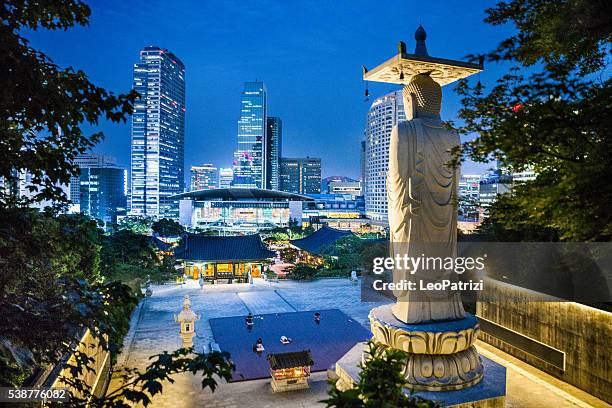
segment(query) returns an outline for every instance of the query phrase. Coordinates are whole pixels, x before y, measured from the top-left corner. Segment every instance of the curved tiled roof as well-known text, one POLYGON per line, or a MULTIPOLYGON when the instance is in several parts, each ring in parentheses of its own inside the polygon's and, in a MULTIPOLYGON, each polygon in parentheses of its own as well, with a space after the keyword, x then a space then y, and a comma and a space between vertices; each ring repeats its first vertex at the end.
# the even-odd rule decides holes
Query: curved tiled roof
POLYGON ((324 225, 324 226, 310 235, 304 238, 290 241, 294 246, 312 253, 318 253, 325 247, 333 244, 340 239, 346 236, 354 234, 351 231, 339 230, 324 225))
POLYGON ((275 253, 267 249, 264 245, 259 234, 248 235, 244 236, 211 236, 186 233, 183 237, 181 245, 174 251, 176 259, 209 262, 232 261, 251 261, 262 260, 274 257, 275 253))

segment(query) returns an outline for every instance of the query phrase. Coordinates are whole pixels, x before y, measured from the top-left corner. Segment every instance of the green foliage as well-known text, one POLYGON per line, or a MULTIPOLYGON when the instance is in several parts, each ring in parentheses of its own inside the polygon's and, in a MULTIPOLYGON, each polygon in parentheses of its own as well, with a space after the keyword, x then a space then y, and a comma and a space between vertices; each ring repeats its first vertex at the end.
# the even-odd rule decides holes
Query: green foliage
MULTIPOLYGON (((114 374, 121 379, 121 385, 100 399, 89 395, 85 398, 74 398, 71 403, 81 406, 86 406, 103 408, 130 407, 137 405, 149 406, 152 397, 163 392, 163 382, 174 383, 173 376, 180 373, 189 373, 202 376, 201 386, 203 390, 210 389, 213 393, 217 386, 217 379, 230 380, 235 366, 230 360, 229 354, 225 352, 195 353, 192 349, 183 348, 170 353, 166 352, 150 357, 152 363, 144 370, 124 368, 114 374)), ((78 390, 86 389, 81 382, 67 379, 67 384, 78 390)))
MULTIPOLYGON (((142 240, 129 235, 134 227, 131 223, 127 233, 116 237, 128 250, 135 249, 137 254, 123 252, 101 235, 94 222, 81 215, 58 215, 57 208, 41 213, 26 206, 34 202, 51 201, 58 207, 67 205, 67 197, 60 187, 79 172, 74 160, 102 139, 102 132, 86 135, 81 128, 85 124, 96 126, 101 118, 115 122, 125 121, 137 96, 135 92, 117 96, 91 83, 84 72, 60 68, 41 52, 30 47, 20 32, 39 28, 62 29, 87 24, 90 10, 83 2, 74 0, 51 0, 39 2, 20 0, 6 0, 0 8, 0 76, 4 79, 0 96, 0 150, 4 153, 0 165, 0 178, 9 187, 0 189, 0 307, 0 386, 19 386, 36 369, 56 365, 72 352, 77 362, 69 368, 75 373, 91 371, 90 360, 85 353, 73 349, 87 329, 112 353, 116 353, 127 330, 130 313, 137 301, 130 288, 119 282, 106 279, 117 265, 109 257, 117 256, 131 266, 160 268, 160 263, 151 257, 151 248, 145 248, 142 240), (14 185, 23 171, 31 175, 33 198, 27 199, 18 196, 14 185)), ((123 401, 146 401, 144 396, 161 392, 161 381, 178 372, 202 372, 202 387, 214 390, 218 378, 227 379, 232 367, 226 354, 215 353, 204 355, 181 351, 173 353, 164 353, 144 371, 131 371, 131 382, 108 399, 94 401, 97 406, 128 406, 123 401)), ((74 398, 70 406, 90 406, 87 399, 74 398)), ((82 382, 74 386, 88 395, 90 391, 82 382)))
POLYGON ((347 408, 421 408, 440 407, 437 403, 406 393, 405 389, 408 384, 403 372, 406 357, 406 353, 400 350, 387 348, 371 340, 368 344, 368 358, 365 363, 360 363, 361 370, 358 381, 353 388, 343 391, 338 389, 335 382, 331 382, 331 387, 328 400, 321 401, 328 407, 347 408))
POLYGON ((158 256, 155 248, 151 242, 151 237, 136 233, 129 229, 124 229, 103 237, 102 246, 100 253, 102 272, 106 280, 117 280, 128 284, 135 294, 140 294, 140 287, 149 280, 153 282, 165 282, 173 279, 176 274, 173 257, 162 258, 158 256))
POLYGON ((78 167, 73 163, 77 155, 85 152, 103 138, 101 131, 87 136, 81 128, 83 121, 95 126, 101 117, 114 122, 124 121, 131 110, 136 93, 116 96, 90 82, 84 72, 69 68, 63 69, 54 64, 46 55, 30 47, 27 40, 21 36, 21 30, 42 28, 51 29, 65 29, 76 24, 86 25, 90 11, 86 5, 75 0, 38 2, 7 0, 0 9, 0 75, 3 79, 3 90, 0 94, 0 150, 4 154, 0 163, 0 177, 11 185, 18 180, 20 171, 27 171, 33 178, 34 199, 21 200, 14 190, 0 190, 0 204, 5 205, 27 204, 33 201, 51 200, 59 203, 66 202, 67 198, 58 185, 68 183, 72 175, 78 175, 78 167))
POLYGON ((351 269, 344 268, 340 269, 333 269, 324 268, 317 270, 317 272, 315 278, 348 278, 350 275, 351 269))
POLYGON ((285 248, 284 248, 279 251, 280 255, 280 258, 285 262, 289 263, 293 263, 297 262, 297 258, 299 254, 298 250, 292 247, 287 247, 285 248))
POLYGON ((118 231, 124 230, 128 230, 136 234, 146 235, 150 233, 153 222, 151 218, 146 217, 134 216, 129 216, 121 219, 117 225, 115 229, 118 231))
POLYGON ((314 280, 317 274, 317 269, 309 265, 305 264, 297 264, 291 271, 288 275, 289 279, 301 281, 310 280, 314 280))
POLYGON ((151 227, 152 231, 164 237, 173 237, 181 235, 185 232, 184 228, 177 222, 171 219, 163 218, 153 223, 151 227))
POLYGON ((321 254, 326 258, 326 267, 330 269, 350 270, 361 268, 361 254, 365 245, 366 241, 354 235, 349 235, 338 240, 333 244, 321 250, 321 254))
POLYGON ((486 10, 487 16, 485 22, 495 25, 513 23, 518 30, 517 34, 503 41, 490 56, 491 60, 519 61, 528 67, 541 62, 548 69, 558 66, 564 66, 570 69, 577 69, 581 75, 598 71, 606 66, 607 48, 611 40, 612 22, 612 10, 608 1, 601 0, 512 0, 499 2, 495 7, 486 10))
POLYGON ((509 195, 500 195, 496 202, 492 204, 489 210, 489 215, 478 228, 477 233, 480 238, 492 242, 549 242, 558 241, 559 237, 556 229, 539 225, 529 220, 529 216, 521 205, 515 202, 521 199, 521 194, 509 195))
POLYGON ((612 185, 601 181, 612 178, 612 138, 609 130, 612 125, 612 80, 605 73, 612 29, 609 3, 583 0, 513 0, 488 10, 487 22, 494 24, 514 23, 519 29, 518 33, 500 44, 498 48, 487 56, 489 61, 511 60, 517 64, 488 91, 480 82, 471 88, 466 80, 460 81, 456 89, 462 97, 463 108, 458 115, 465 123, 457 130, 463 135, 480 135, 462 146, 463 155, 481 163, 496 158, 511 171, 534 170, 537 175, 536 180, 515 186, 511 200, 491 210, 491 215, 507 230, 553 230, 560 240, 609 240, 612 236, 612 213, 608 210, 612 197, 612 185), (542 70, 523 68, 542 63, 542 70), (602 70, 599 77, 584 74, 602 70))

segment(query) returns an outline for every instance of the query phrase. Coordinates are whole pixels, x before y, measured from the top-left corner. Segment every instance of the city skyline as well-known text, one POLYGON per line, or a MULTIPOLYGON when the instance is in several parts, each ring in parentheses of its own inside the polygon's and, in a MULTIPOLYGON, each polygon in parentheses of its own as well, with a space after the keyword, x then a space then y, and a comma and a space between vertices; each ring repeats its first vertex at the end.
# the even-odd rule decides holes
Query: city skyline
MULTIPOLYGON (((57 33, 41 30, 32 33, 32 45, 42 48, 61 66, 70 66, 87 71, 92 80, 117 92, 128 92, 131 88, 131 66, 133 55, 148 44, 167 48, 179 55, 187 67, 186 157, 185 168, 200 163, 213 163, 219 168, 231 165, 239 103, 239 93, 243 83, 256 78, 266 83, 274 96, 269 110, 284 120, 284 154, 288 156, 310 155, 322 158, 326 164, 322 176, 344 175, 359 179, 359 146, 366 120, 366 113, 373 99, 397 88, 390 86, 370 83, 370 101, 364 102, 360 64, 371 66, 403 39, 410 45, 420 17, 429 34, 428 45, 431 54, 462 59, 466 54, 488 51, 509 32, 509 28, 482 25, 482 7, 474 7, 474 13, 457 12, 463 6, 455 4, 439 7, 432 16, 425 4, 397 2, 384 10, 364 2, 351 6, 329 5, 324 8, 308 3, 272 6, 266 3, 237 9, 228 5, 197 5, 180 2, 144 8, 135 12, 121 2, 93 2, 90 26, 57 33), (251 38, 245 35, 250 20, 256 16, 274 18, 277 24, 269 30, 253 33, 251 38), (143 29, 153 19, 159 20, 159 29, 154 32, 143 29), (458 14, 462 16, 461 24, 471 28, 458 30, 453 22, 458 14), (321 17, 316 19, 300 17, 289 20, 283 16, 304 16, 310 13, 321 17), (228 31, 222 21, 232 21, 236 33, 228 31), (310 33, 308 43, 293 30, 310 33), (240 49, 241 56, 237 61, 234 51, 240 49), (304 9, 302 13, 292 13, 295 8, 304 9), (193 15, 206 16, 202 19, 192 19, 193 15), (172 17, 159 19, 157 14, 172 17)), ((93 152, 116 156, 119 165, 129 167, 129 142, 130 124, 112 125, 103 121, 98 128, 106 133, 106 138, 93 152)), ((444 92, 445 104, 443 119, 454 119, 459 103, 451 88, 444 92)), ((488 86, 500 69, 492 64, 479 78, 488 86)), ((465 172, 480 172, 488 166, 475 167, 468 165, 465 172)))

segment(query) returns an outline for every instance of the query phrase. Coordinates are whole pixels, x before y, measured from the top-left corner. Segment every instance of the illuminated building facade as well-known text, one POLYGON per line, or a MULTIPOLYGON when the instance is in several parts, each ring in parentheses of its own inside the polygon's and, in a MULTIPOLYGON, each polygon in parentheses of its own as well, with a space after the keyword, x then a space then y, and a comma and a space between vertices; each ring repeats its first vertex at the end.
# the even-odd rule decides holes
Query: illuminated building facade
POLYGON ((279 190, 280 184, 280 161, 282 153, 282 120, 278 117, 268 117, 267 120, 266 145, 266 158, 267 178, 266 189, 279 190))
POLYGON ((134 112, 132 118, 131 161, 131 187, 130 214, 136 216, 146 216, 154 219, 167 218, 178 219, 179 214, 178 201, 172 197, 184 191, 184 135, 185 105, 185 66, 174 54, 163 48, 152 46, 143 49, 140 53, 140 61, 134 65, 134 78, 133 87, 141 96, 134 104, 134 112))
POLYGON ((99 167, 94 167, 82 168, 79 179, 80 189, 80 211, 94 219, 101 221, 104 225, 104 229, 109 228, 112 224, 117 222, 117 216, 126 216, 127 208, 127 170, 117 167, 99 167))
POLYGON ((218 188, 230 188, 232 184, 233 180, 233 169, 231 168, 220 168, 219 171, 218 184, 218 188))
POLYGON ((206 190, 218 188, 219 184, 219 173, 217 168, 211 164, 204 164, 200 166, 191 166, 190 171, 191 175, 190 180, 190 191, 202 190, 206 190))
POLYGON ((387 223, 387 204, 386 177, 388 169, 390 135, 393 128, 398 122, 406 119, 404 110, 402 92, 396 91, 378 98, 373 102, 368 112, 365 134, 365 187, 364 191, 367 216, 373 220, 387 223))
POLYGON ((302 201, 309 201, 313 199, 300 195, 271 190, 239 188, 229 188, 185 193, 180 195, 180 206, 181 210, 180 223, 191 230, 218 231, 224 234, 251 233, 281 227, 288 227, 290 220, 302 220, 302 201))
POLYGON ((240 188, 265 188, 267 178, 266 167, 266 141, 267 119, 267 90, 265 84, 261 82, 246 82, 241 97, 241 111, 238 123, 237 146, 234 156, 233 167, 234 175, 233 186, 240 188))
POLYGON ((302 226, 308 226, 327 225, 334 228, 344 230, 359 231, 368 221, 365 215, 365 202, 363 196, 348 194, 309 194, 308 197, 314 200, 303 203, 302 216, 302 226))
POLYGON ((321 158, 281 158, 280 169, 280 190, 291 193, 300 194, 319 194, 321 191, 321 158))

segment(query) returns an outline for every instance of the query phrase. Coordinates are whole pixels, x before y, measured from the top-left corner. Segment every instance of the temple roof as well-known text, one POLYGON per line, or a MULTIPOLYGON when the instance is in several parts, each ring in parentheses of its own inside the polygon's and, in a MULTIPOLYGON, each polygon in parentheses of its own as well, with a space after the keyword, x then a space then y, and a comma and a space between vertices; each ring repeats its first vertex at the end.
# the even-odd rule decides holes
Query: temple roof
POLYGON ((310 350, 305 350, 301 351, 281 353, 270 353, 267 357, 271 369, 274 370, 308 366, 312 366, 314 363, 311 355, 310 350))
POLYGON ((162 251, 166 251, 172 248, 172 245, 163 241, 157 237, 155 236, 151 236, 151 242, 157 249, 162 251))
POLYGON ((304 238, 290 241, 290 243, 299 248, 312 253, 319 253, 324 248, 335 243, 335 242, 344 237, 353 234, 351 231, 339 230, 324 225, 324 226, 310 235, 304 238))
POLYGON ((275 252, 268 250, 264 245, 259 234, 248 235, 244 236, 210 236, 186 233, 183 237, 181 245, 174 251, 176 259, 208 262, 231 261, 254 261, 263 260, 275 257, 275 252))

